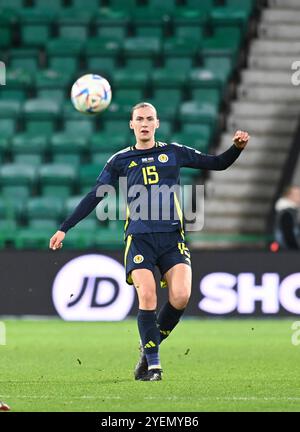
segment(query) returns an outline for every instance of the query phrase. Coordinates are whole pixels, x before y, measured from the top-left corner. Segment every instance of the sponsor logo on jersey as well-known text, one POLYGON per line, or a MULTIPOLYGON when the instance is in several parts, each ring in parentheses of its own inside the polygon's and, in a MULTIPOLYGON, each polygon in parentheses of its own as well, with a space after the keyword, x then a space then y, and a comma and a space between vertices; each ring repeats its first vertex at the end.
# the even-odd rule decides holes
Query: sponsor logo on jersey
POLYGON ((137 163, 135 161, 131 161, 131 162, 128 167, 129 168, 131 168, 137 166, 137 163))
POLYGON ((146 158, 142 158, 142 163, 145 163, 154 162, 154 158, 152 157, 144 157, 146 158))
POLYGON ((139 264, 143 262, 144 261, 144 257, 141 255, 135 255, 133 259, 134 263, 139 264))

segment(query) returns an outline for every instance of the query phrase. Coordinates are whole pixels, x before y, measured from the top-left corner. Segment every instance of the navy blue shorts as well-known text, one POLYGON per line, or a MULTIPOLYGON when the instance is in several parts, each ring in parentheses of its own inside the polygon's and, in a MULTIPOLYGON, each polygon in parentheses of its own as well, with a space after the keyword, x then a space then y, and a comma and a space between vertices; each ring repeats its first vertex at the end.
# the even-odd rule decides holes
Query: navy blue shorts
POLYGON ((156 265, 158 267, 162 276, 161 284, 162 288, 166 286, 166 281, 162 278, 168 270, 178 263, 184 263, 191 266, 191 262, 190 253, 180 232, 178 231, 171 232, 166 232, 139 234, 127 235, 124 260, 126 271, 126 282, 132 285, 133 283, 131 275, 131 272, 136 269, 148 269, 153 272, 156 265))

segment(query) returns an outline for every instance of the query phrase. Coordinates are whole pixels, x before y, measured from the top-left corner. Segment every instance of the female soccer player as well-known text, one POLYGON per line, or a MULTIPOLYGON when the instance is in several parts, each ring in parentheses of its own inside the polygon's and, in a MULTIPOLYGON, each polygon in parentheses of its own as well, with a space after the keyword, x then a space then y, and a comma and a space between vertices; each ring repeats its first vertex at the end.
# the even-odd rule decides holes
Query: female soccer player
POLYGON ((179 185, 180 167, 188 167, 198 169, 223 170, 229 167, 237 158, 248 142, 249 136, 247 132, 237 131, 233 138, 233 145, 225 152, 217 156, 207 155, 189 147, 175 143, 169 144, 155 141, 155 132, 159 125, 156 109, 150 103, 142 102, 133 107, 130 128, 135 132, 136 144, 118 152, 111 157, 100 174, 94 187, 82 200, 71 215, 65 220, 50 240, 50 248, 56 250, 62 248, 62 242, 68 230, 89 214, 101 200, 97 195, 97 188, 102 185, 115 185, 120 177, 127 177, 128 189, 136 187, 139 194, 143 209, 143 217, 137 217, 137 211, 133 194, 127 197, 127 218, 124 229, 126 242, 125 253, 126 281, 135 286, 138 297, 139 305, 137 320, 141 342, 140 346, 141 356, 134 373, 135 379, 145 381, 157 381, 162 379, 162 371, 159 353, 159 345, 170 333, 178 323, 187 305, 191 291, 191 264, 190 253, 185 243, 184 234, 183 217, 179 197, 172 187, 179 185), (153 271, 157 264, 162 276, 161 284, 168 287, 168 301, 156 316, 157 301, 156 286, 153 271), (162 186, 169 191, 173 191, 167 199, 159 199, 158 187, 162 186), (167 218, 162 214, 165 210, 169 210, 167 218))

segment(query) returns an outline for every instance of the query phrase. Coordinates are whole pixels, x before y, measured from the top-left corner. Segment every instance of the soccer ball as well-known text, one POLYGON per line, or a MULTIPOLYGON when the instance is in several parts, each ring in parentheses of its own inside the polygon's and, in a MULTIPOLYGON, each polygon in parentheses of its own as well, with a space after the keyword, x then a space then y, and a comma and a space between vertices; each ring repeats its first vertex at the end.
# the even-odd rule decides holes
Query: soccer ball
POLYGON ((75 108, 80 112, 90 114, 94 113, 98 113, 106 109, 110 104, 112 95, 111 88, 109 83, 106 79, 99 75, 93 74, 86 74, 78 79, 73 85, 71 91, 71 100, 75 108))

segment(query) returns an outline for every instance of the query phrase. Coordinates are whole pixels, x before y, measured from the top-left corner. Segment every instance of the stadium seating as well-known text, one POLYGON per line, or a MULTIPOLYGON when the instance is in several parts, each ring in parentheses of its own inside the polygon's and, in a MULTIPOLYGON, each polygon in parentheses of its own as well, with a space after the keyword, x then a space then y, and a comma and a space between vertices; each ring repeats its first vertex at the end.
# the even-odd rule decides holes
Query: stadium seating
POLYGON ((55 163, 50 164, 45 164, 40 166, 39 173, 39 178, 40 184, 42 195, 62 197, 65 198, 69 196, 73 191, 74 186, 76 178, 77 170, 73 165, 69 164, 55 163))
POLYGON ((45 161, 47 148, 48 148, 48 140, 47 136, 43 134, 37 135, 34 133, 25 133, 16 134, 11 140, 11 154, 14 162, 38 166, 45 161))
POLYGON ((52 26, 54 22, 55 18, 55 12, 52 10, 41 10, 33 8, 20 8, 18 15, 20 22, 20 34, 23 47, 24 46, 33 47, 38 46, 36 47, 44 46, 47 41, 51 36, 52 30, 52 26))
POLYGON ((88 148, 88 138, 84 135, 71 135, 66 132, 62 132, 52 135, 50 141, 50 150, 52 157, 52 161, 55 163, 66 163, 74 166, 78 165, 82 162, 84 162, 84 157, 86 156, 88 148))
POLYGON ((56 197, 42 196, 44 197, 36 197, 30 198, 27 202, 25 211, 29 226, 34 227, 39 227, 48 226, 52 224, 57 226, 59 222, 62 215, 63 205, 63 199, 59 199, 56 197))
MULTIPOLYGON (((254 6, 255 0, 179 0, 14 0, 0 0, 0 47, 3 52, 2 60, 7 64, 6 86, 0 88, 0 247, 13 244, 17 248, 48 248, 48 238, 85 193, 90 191, 110 155, 136 142, 134 136, 127 126, 132 106, 144 99, 157 107, 160 123, 156 138, 166 142, 170 140, 192 146, 203 152, 209 152, 211 143, 220 123, 220 112, 228 94, 227 84, 233 75, 254 6), (101 116, 85 116, 75 111, 69 100, 71 84, 80 76, 91 71, 107 77, 112 86, 112 103, 101 116), (13 206, 9 201, 11 196, 18 196, 17 204, 13 206)), ((69 233, 65 248, 84 248, 90 246, 101 248, 114 248, 122 245, 123 221, 100 223, 93 213, 69 233)), ((193 183, 201 173, 185 168, 182 173, 182 184, 193 183)))

